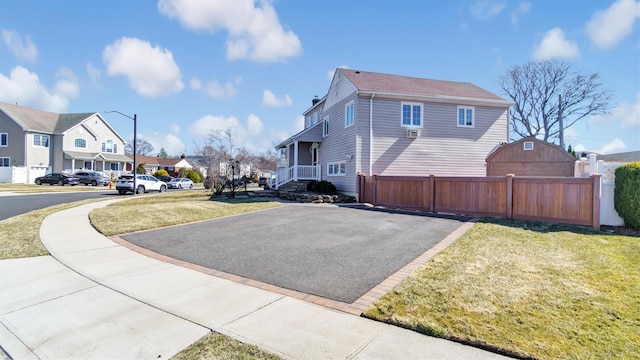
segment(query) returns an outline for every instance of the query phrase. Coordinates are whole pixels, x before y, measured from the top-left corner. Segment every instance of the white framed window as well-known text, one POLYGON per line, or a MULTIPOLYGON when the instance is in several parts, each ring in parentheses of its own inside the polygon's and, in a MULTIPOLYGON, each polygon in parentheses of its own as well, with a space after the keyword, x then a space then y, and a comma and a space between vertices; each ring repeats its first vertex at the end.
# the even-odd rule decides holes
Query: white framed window
POLYGON ((346 172, 346 163, 347 162, 343 161, 342 162, 338 162, 328 163, 327 166, 327 175, 330 176, 345 176, 346 172))
POLYGON ((523 149, 526 151, 532 151, 534 148, 534 143, 529 141, 525 141, 523 145, 523 149))
POLYGON ((0 147, 7 147, 8 145, 8 133, 0 133, 0 147))
POLYGON ((74 141, 74 146, 77 148, 86 148, 86 140, 81 138, 76 138, 74 141))
POLYGON ((323 120, 323 137, 324 137, 328 136, 329 132, 329 118, 327 117, 326 116, 323 120))
POLYGON ((316 124, 318 121, 318 114, 316 111, 313 115, 313 124, 316 124))
POLYGON ((0 167, 10 167, 10 157, 0 157, 0 167))
POLYGON ((110 166, 110 170, 118 171, 120 170, 119 166, 119 163, 111 163, 110 166))
POLYGON ((113 153, 117 153, 118 147, 116 143, 113 143, 113 153))
POLYGON ((345 127, 348 127, 353 125, 354 124, 355 110, 355 106, 353 101, 345 105, 345 127))
POLYGON ((33 144, 34 146, 41 147, 49 147, 49 135, 35 134, 34 133, 33 144))
POLYGON ((423 103, 401 102, 401 126, 406 127, 422 127, 423 121, 423 103))
POLYGON ((114 145, 116 150, 117 148, 117 144, 114 144, 112 140, 107 140, 107 141, 102 143, 102 152, 110 153, 114 153, 114 145))
POLYGON ((306 118, 306 124, 305 128, 306 128, 311 126, 311 122, 312 118, 310 116, 306 118))
POLYGON ((475 111, 473 106, 457 106, 457 127, 475 127, 474 115, 475 111))

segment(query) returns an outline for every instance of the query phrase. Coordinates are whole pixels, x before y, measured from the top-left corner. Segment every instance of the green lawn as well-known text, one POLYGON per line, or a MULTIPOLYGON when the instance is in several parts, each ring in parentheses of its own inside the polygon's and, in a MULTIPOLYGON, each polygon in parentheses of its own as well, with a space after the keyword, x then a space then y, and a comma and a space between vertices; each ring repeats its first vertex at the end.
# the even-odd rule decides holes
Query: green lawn
POLYGON ((507 354, 546 359, 640 359, 640 238, 610 235, 581 227, 532 222, 487 219, 478 223, 447 249, 437 255, 421 269, 375 303, 365 312, 365 316, 412 329, 431 335, 476 344, 483 347, 500 349, 507 354))

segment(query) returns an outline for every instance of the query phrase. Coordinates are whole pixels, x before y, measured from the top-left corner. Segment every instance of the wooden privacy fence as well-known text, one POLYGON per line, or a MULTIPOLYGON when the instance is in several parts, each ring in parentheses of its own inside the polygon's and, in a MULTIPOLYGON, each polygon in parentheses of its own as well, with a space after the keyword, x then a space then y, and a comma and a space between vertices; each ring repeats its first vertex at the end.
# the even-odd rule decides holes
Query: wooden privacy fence
POLYGON ((513 175, 490 177, 437 177, 433 175, 425 177, 389 176, 366 176, 359 173, 358 180, 359 201, 379 206, 458 214, 502 217, 512 219, 536 220, 590 226, 600 229, 600 175, 593 175, 589 178, 557 177, 517 177, 513 175))

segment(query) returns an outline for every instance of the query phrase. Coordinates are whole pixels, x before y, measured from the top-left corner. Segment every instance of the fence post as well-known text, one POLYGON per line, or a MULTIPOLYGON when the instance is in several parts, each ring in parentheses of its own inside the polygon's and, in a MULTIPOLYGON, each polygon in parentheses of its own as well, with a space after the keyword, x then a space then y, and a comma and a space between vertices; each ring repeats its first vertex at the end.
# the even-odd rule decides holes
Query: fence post
POLYGON ((429 196, 430 200, 429 207, 429 212, 435 212, 435 176, 434 174, 430 174, 429 181, 429 196))
POLYGON ((373 185, 372 183, 373 189, 373 194, 372 204, 375 205, 377 204, 377 174, 373 174, 373 185))
POLYGON ((358 187, 357 194, 358 192, 358 201, 362 203, 364 202, 363 199, 363 192, 362 175, 359 171, 357 174, 357 179, 358 179, 357 183, 358 187))
POLYGON ((508 219, 512 219, 513 217, 513 182, 514 174, 507 174, 506 177, 506 218, 508 219))
POLYGON ((592 225, 595 230, 600 230, 600 193, 601 189, 600 184, 600 180, 601 174, 592 174, 591 177, 593 181, 592 188, 593 197, 592 206, 593 204, 592 215, 592 225))

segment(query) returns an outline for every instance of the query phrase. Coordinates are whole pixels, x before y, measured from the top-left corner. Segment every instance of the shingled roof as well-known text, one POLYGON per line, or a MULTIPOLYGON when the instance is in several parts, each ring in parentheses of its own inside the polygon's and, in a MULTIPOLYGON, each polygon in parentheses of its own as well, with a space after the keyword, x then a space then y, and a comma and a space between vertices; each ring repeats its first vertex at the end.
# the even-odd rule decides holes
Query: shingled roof
POLYGON ((360 92, 382 92, 392 94, 427 96, 437 96, 478 99, 498 101, 503 101, 508 104, 507 100, 471 83, 437 80, 378 73, 340 68, 337 70, 345 76, 360 92))
POLYGON ((58 114, 11 104, 0 102, 0 110, 20 126, 26 131, 30 131, 54 134, 60 134, 77 125, 96 113, 86 113, 58 114))

